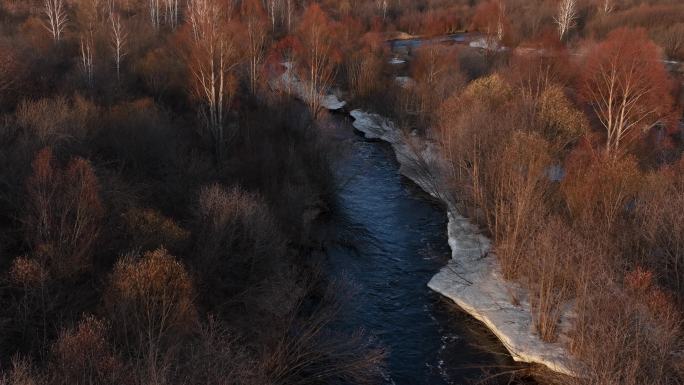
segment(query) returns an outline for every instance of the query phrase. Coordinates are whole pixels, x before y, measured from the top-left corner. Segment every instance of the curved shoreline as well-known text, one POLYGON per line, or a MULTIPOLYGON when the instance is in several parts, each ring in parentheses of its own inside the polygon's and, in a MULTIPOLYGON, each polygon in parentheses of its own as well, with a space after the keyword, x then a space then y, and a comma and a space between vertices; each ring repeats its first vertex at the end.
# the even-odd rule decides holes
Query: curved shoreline
MULTIPOLYGON (((358 110, 354 110, 349 113, 354 118, 353 127, 370 139, 379 139, 391 144, 400 167, 399 172, 447 206, 448 226, 448 240, 452 253, 452 259, 428 282, 428 287, 450 299, 466 312, 486 325, 498 338, 516 361, 543 365, 555 372, 570 376, 577 376, 577 365, 566 348, 560 342, 550 343, 542 341, 534 332, 527 291, 518 284, 505 280, 501 274, 499 264, 495 256, 489 252, 492 243, 470 221, 459 213, 449 194, 441 187, 439 162, 433 143, 422 141, 411 143, 391 121, 379 115, 358 110)), ((570 329, 570 311, 566 310, 563 314, 560 327, 561 336, 570 329)))
MULTIPOLYGON (((556 373, 576 377, 580 366, 561 342, 548 343, 541 340, 534 331, 527 291, 520 285, 504 279, 496 256, 490 252, 491 242, 477 227, 459 213, 455 203, 441 181, 441 168, 435 144, 424 140, 411 141, 388 118, 356 109, 348 113, 354 120, 352 126, 370 139, 378 139, 389 143, 392 147, 399 166, 399 172, 446 206, 448 220, 447 233, 452 258, 427 284, 430 289, 452 300, 464 311, 484 324, 504 345, 515 361, 542 365, 556 373)), ((308 96, 303 90, 303 83, 291 73, 291 64, 283 63, 286 70, 282 75, 271 82, 272 86, 303 100, 308 96)), ((569 306, 562 312, 559 328, 559 341, 567 340, 572 312, 569 306)), ((323 107, 333 111, 342 110, 347 103, 330 94, 323 98, 323 107)))

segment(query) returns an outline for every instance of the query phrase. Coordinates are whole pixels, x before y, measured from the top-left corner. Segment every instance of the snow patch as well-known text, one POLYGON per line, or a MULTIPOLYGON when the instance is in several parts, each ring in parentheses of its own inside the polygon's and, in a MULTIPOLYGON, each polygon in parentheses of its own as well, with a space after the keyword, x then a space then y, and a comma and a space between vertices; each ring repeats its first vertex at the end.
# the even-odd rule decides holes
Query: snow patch
MULTIPOLYGON (((292 95, 305 102, 310 102, 311 96, 307 91, 307 84, 299 79, 293 71, 293 62, 285 62, 281 63, 285 69, 282 75, 270 81, 271 87, 282 91, 292 95)), ((321 106, 328 110, 340 110, 346 105, 346 101, 341 101, 335 94, 327 94, 319 97, 321 97, 321 106)))
POLYGON ((399 76, 395 77, 395 82, 401 87, 406 89, 411 87, 415 84, 415 80, 410 77, 406 76, 399 76))
MULTIPOLYGON (((541 340, 534 329, 527 292, 524 288, 503 278, 496 256, 490 252, 491 242, 466 218, 459 214, 454 200, 440 181, 441 166, 434 143, 423 141, 416 143, 410 138, 406 138, 391 121, 379 115, 354 109, 350 114, 355 120, 352 125, 368 138, 382 139, 390 144, 400 165, 400 173, 411 179, 424 190, 444 203, 447 207, 449 245, 452 251, 452 259, 428 283, 429 288, 451 299, 466 312, 486 325, 504 345, 516 361, 541 364, 556 372, 572 376, 576 375, 577 364, 563 344, 559 342, 548 343, 541 340)), ((559 328, 562 337, 570 330, 570 308, 563 312, 559 328)))
POLYGON ((471 48, 475 48, 488 50, 493 51, 503 51, 507 49, 502 46, 497 42, 492 39, 479 38, 470 42, 469 45, 471 48))

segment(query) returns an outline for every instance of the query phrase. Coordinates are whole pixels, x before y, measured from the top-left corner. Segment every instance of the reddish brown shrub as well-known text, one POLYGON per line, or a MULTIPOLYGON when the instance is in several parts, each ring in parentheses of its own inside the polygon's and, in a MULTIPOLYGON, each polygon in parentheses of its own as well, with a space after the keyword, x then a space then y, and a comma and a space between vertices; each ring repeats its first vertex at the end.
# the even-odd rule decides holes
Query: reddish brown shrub
POLYGON ((32 288, 39 287, 48 279, 48 273, 40 263, 34 259, 30 259, 26 257, 18 257, 13 262, 9 274, 10 280, 15 284, 27 288, 32 288))
POLYGON ((91 316, 85 316, 75 329, 63 330, 52 348, 54 356, 55 374, 54 384, 76 384, 80 385, 95 384, 119 384, 126 373, 120 359, 114 354, 113 349, 107 339, 107 326, 103 321, 91 316))
POLYGON ((684 196, 681 191, 684 187, 684 161, 680 161, 679 164, 649 174, 639 195, 636 210, 636 223, 640 228, 639 236, 643 239, 647 260, 643 261, 657 271, 666 287, 670 288, 674 293, 680 306, 684 306, 684 217, 680 214, 684 208, 684 196))
POLYGON ((222 304, 240 288, 256 285, 264 279, 274 279, 273 272, 268 273, 275 263, 284 253, 284 245, 282 236, 268 207, 259 196, 245 192, 239 188, 224 190, 219 184, 204 188, 200 191, 195 233, 197 249, 194 264, 202 279, 201 285, 207 292, 207 297, 222 304))
POLYGON ((189 239, 189 232, 180 227, 171 219, 164 216, 155 210, 149 209, 142 209, 132 208, 123 215, 123 219, 126 227, 127 233, 131 239, 134 247, 139 248, 144 251, 152 250, 161 247, 165 247, 175 250, 181 248, 185 242, 189 239))
POLYGON ((548 202, 551 182, 547 174, 547 170, 552 161, 549 144, 540 135, 516 131, 492 151, 497 154, 498 162, 490 169, 483 169, 482 173, 487 175, 482 176, 484 193, 488 202, 486 207, 491 208, 489 221, 496 244, 496 251, 501 263, 504 275, 508 277, 517 277, 525 266, 524 256, 526 252, 525 247, 532 239, 537 231, 544 225, 549 207, 548 202))
POLYGON ((618 227, 628 210, 628 204, 632 203, 639 189, 642 177, 634 158, 614 159, 603 156, 589 157, 567 166, 567 175, 562 182, 561 188, 571 215, 577 227, 587 229, 587 231, 605 235, 610 234, 618 227))
POLYGON ((162 381, 167 375, 168 365, 176 354, 181 343, 195 325, 196 319, 196 311, 193 303, 194 291, 191 279, 182 264, 162 249, 146 253, 142 258, 124 257, 117 263, 111 276, 105 297, 105 305, 112 322, 113 332, 118 338, 117 342, 133 361, 138 371, 138 375, 151 381, 162 381))
POLYGON ((0 385, 43 385, 47 383, 46 378, 36 371, 29 360, 17 356, 13 356, 11 363, 11 369, 7 372, 0 374, 0 385))
POLYGON ((306 82, 305 91, 308 106, 312 115, 317 116, 321 107, 322 99, 332 85, 337 66, 342 59, 338 46, 336 34, 337 30, 336 23, 330 19, 316 2, 309 4, 301 18, 299 26, 295 34, 299 42, 300 51, 297 56, 297 72, 300 78, 306 82))
POLYGON ((19 59, 18 55, 9 44, 0 41, 0 103, 4 102, 9 97, 11 93, 17 86, 18 81, 20 81, 20 72, 19 59))
POLYGON ((91 124, 97 116, 98 112, 96 107, 92 102, 77 95, 72 101, 64 97, 59 97, 34 100, 25 100, 20 103, 17 110, 17 122, 35 137, 40 144, 54 146, 67 142, 82 141, 88 136, 91 124))
MULTIPOLYGON (((663 385, 677 383, 680 375, 676 355, 682 348, 681 332, 680 328, 681 318, 666 301, 660 292, 649 289, 640 289, 635 293, 626 293, 609 281, 603 281, 601 285, 595 287, 588 297, 578 299, 586 306, 579 307, 573 338, 574 349, 583 362, 585 377, 581 379, 582 384, 599 385, 620 383, 634 385, 663 385)), ((627 279, 637 281, 638 286, 646 283, 648 273, 641 272, 627 279)))
POLYGON ((544 220, 544 224, 526 246, 522 246, 526 255, 523 265, 525 276, 523 280, 527 282, 531 296, 531 308, 535 327, 542 340, 549 341, 555 341, 558 337, 558 329, 561 315, 566 309, 566 302, 573 297, 577 271, 573 271, 573 266, 587 262, 587 258, 582 255, 584 251, 582 245, 583 240, 559 217, 551 217, 544 220))
POLYGON ((431 121, 438 107, 450 96, 462 88, 464 81, 459 69, 458 52, 456 48, 435 44, 427 44, 416 50, 415 57, 411 65, 411 75, 415 82, 412 88, 416 98, 416 112, 420 118, 420 123, 427 124, 431 121))
POLYGON ((510 37, 510 24, 506 15, 506 10, 503 2, 491 0, 482 2, 478 5, 471 21, 471 28, 484 34, 486 39, 488 48, 496 48, 506 39, 510 37))
POLYGON ((578 88, 585 101, 591 105, 606 135, 606 151, 616 155, 628 148, 630 143, 659 123, 669 124, 673 107, 673 99, 671 94, 672 84, 667 72, 660 60, 658 48, 646 35, 645 29, 634 30, 622 28, 611 32, 603 43, 598 45, 587 55, 585 72, 583 71, 578 88))
POLYGON ((100 201, 98 181, 89 162, 81 158, 73 158, 64 170, 56 166, 50 148, 40 150, 33 163, 33 173, 27 181, 27 204, 24 220, 26 240, 36 254, 57 277, 67 277, 92 268, 92 253, 98 234, 104 210, 100 201))

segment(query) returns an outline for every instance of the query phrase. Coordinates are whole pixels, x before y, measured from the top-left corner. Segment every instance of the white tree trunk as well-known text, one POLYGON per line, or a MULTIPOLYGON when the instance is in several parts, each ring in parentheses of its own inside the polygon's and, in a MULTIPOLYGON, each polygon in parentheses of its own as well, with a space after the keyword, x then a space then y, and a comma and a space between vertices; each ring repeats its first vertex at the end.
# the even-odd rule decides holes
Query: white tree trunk
POLYGON ((93 55, 94 45, 93 41, 92 32, 88 32, 81 37, 80 46, 81 57, 80 66, 85 79, 89 86, 92 86, 94 81, 94 70, 93 55))
POLYGON ((160 28, 161 24, 161 7, 160 0, 148 0, 148 9, 150 20, 152 25, 155 30, 160 28))
POLYGON ((235 58, 237 53, 237 47, 234 40, 229 37, 224 29, 225 20, 221 16, 221 7, 213 0, 191 0, 189 4, 188 13, 194 37, 194 51, 193 60, 189 63, 195 82, 195 94, 201 101, 200 114, 204 120, 205 125, 215 143, 216 155, 219 160, 223 157, 223 148, 227 139, 225 133, 225 121, 229 106, 232 100, 232 91, 229 85, 229 78, 231 73, 237 65, 235 58))
POLYGON ((117 77, 117 81, 120 81, 120 73, 122 60, 127 53, 126 51, 128 34, 121 21, 120 15, 113 12, 110 13, 111 31, 111 45, 114 53, 114 57, 117 77))
POLYGON ((569 31, 571 29, 576 25, 577 14, 576 5, 576 0, 561 0, 558 7, 558 13, 555 19, 555 23, 557 24, 559 33, 559 39, 562 41, 569 31))
POLYGON ((51 34, 55 42, 59 42, 68 22, 68 17, 64 0, 44 0, 44 12, 47 17, 47 22, 43 25, 51 34))

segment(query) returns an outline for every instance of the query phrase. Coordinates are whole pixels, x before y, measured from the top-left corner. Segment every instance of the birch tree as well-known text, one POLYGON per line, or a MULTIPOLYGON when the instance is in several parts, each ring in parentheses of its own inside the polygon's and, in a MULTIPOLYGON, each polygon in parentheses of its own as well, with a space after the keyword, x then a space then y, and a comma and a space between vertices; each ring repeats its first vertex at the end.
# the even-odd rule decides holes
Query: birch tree
POLYGON ((497 50, 505 37, 508 30, 509 26, 506 16, 505 4, 501 1, 489 1, 479 5, 473 18, 473 27, 485 34, 485 47, 486 51, 497 50))
POLYGON ((150 19, 152 25, 154 29, 159 29, 161 25, 162 17, 161 12, 162 14, 162 7, 161 0, 148 0, 148 12, 150 19))
POLYGON ((386 20, 388 8, 388 1, 386 0, 376 0, 376 5, 377 9, 381 12, 383 21, 386 20))
POLYGON ((316 116, 321 108, 323 100, 333 81, 336 68, 341 60, 337 47, 338 43, 334 33, 334 25, 317 3, 312 3, 305 11, 296 36, 299 41, 299 46, 301 51, 299 55, 300 62, 296 63, 298 70, 298 74, 305 84, 306 101, 313 115, 316 116))
POLYGON ((264 1, 264 5, 271 23, 271 29, 275 31, 277 14, 278 13, 280 6, 281 0, 262 0, 264 1))
POLYGON ((110 42, 113 53, 117 77, 117 81, 120 81, 120 73, 122 61, 126 55, 128 33, 122 23, 120 14, 113 11, 110 14, 111 36, 110 42))
POLYGON ((221 159, 223 155, 223 147, 229 138, 225 131, 227 114, 236 88, 236 81, 234 71, 239 62, 239 49, 235 38, 234 27, 229 19, 226 10, 218 0, 190 0, 188 11, 193 34, 193 39, 188 66, 192 76, 194 96, 200 101, 199 113, 207 130, 214 141, 217 159, 221 159))
POLYGON ((610 13, 614 10, 615 4, 615 0, 600 0, 600 7, 601 11, 605 14, 609 14, 610 13))
POLYGON ((47 20, 42 24, 50 33, 55 43, 59 42, 66 27, 68 22, 68 16, 65 3, 65 0, 44 0, 44 12, 47 20))
POLYGON ((560 40, 563 40, 569 30, 575 27, 577 18, 576 0, 562 0, 559 4, 557 14, 554 20, 557 25, 560 40))
POLYGON ((582 96, 592 107, 598 120, 606 133, 606 152, 616 155, 639 133, 643 133, 666 119, 672 110, 673 100, 671 93, 671 81, 660 59, 658 48, 647 36, 644 29, 627 29, 623 28, 611 32, 605 41, 598 45, 587 57, 584 74, 579 88, 582 96))
POLYGON ((93 34, 91 30, 82 34, 80 40, 80 61, 79 65, 83 75, 88 85, 92 86, 94 82, 94 64, 93 60, 94 54, 94 43, 93 34))
POLYGON ((244 40, 245 50, 248 62, 248 74, 250 90, 253 94, 256 93, 260 75, 259 69, 264 60, 267 40, 267 32, 266 27, 267 23, 265 13, 259 1, 257 0, 245 0, 242 6, 243 20, 246 36, 244 40))
POLYGON ((163 0, 164 4, 164 22, 173 29, 174 29, 178 26, 180 18, 180 9, 179 0, 163 0))
POLYGON ((288 33, 291 32, 292 28, 292 18, 295 8, 294 0, 286 0, 286 17, 287 29, 288 33))

